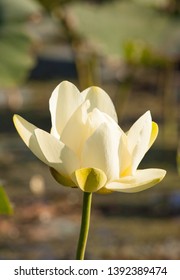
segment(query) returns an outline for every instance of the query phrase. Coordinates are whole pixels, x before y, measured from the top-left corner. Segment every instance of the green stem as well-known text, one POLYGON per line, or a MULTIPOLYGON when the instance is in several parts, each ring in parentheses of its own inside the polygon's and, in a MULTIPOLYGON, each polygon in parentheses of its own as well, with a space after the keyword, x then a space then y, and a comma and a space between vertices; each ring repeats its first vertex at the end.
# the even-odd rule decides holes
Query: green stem
POLYGON ((82 217, 81 222, 81 228, 80 232, 78 245, 77 249, 76 258, 78 260, 83 260, 84 258, 84 257, 86 246, 88 235, 90 223, 91 206, 92 198, 92 193, 84 192, 83 201, 82 217))

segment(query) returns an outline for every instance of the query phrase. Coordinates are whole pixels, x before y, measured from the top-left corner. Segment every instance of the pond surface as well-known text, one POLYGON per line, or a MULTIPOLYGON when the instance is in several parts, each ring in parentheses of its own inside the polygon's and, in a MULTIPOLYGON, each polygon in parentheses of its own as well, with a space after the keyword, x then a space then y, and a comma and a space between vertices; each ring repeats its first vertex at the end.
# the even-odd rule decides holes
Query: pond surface
MULTIPOLYGON (((30 82, 19 92, 10 92, 8 99, 1 98, 2 108, 0 113, 2 122, 1 129, 0 168, 0 177, 14 207, 14 215, 10 217, 0 217, 0 259, 74 259, 80 226, 82 199, 82 194, 80 190, 62 187, 55 182, 46 166, 36 158, 26 147, 17 134, 12 123, 12 117, 14 113, 18 113, 34 124, 48 131, 50 127, 50 117, 48 109, 48 100, 53 89, 58 82, 54 81, 48 82, 30 82), (19 102, 13 103, 13 95, 19 98, 19 102)), ((143 160, 141 167, 154 167, 165 168, 168 172, 166 178, 157 186, 141 193, 133 194, 114 193, 109 195, 102 195, 94 194, 92 212, 91 225, 86 255, 86 259, 180 259, 180 199, 179 178, 176 167, 176 140, 169 140, 169 146, 164 145, 163 133, 160 132, 159 138, 143 160)), ((121 125, 125 130, 141 115, 147 110, 151 110, 153 118, 158 122, 163 132, 162 107, 159 96, 147 93, 138 92, 129 95, 126 104, 123 108, 123 115, 119 112, 121 125)), ((116 110, 119 111, 121 98, 117 94, 117 89, 106 83, 104 87, 115 101, 116 110)), ((169 138, 173 136, 170 131, 169 138)))

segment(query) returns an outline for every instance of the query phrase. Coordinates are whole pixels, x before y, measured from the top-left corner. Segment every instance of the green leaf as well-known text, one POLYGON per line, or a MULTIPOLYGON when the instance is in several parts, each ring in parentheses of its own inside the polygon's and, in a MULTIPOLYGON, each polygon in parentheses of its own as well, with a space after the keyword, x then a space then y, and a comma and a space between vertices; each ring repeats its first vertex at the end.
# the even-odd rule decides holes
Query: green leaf
POLYGON ((8 22, 10 21, 14 22, 16 21, 17 22, 26 20, 34 14, 42 10, 42 9, 38 3, 34 0, 0 0, 0 10, 4 11, 2 12, 4 13, 0 13, 0 19, 2 16, 3 20, 4 20, 8 22))
POLYGON ((39 5, 32 0, 24 1, 0 0, 0 88, 7 87, 13 87, 18 85, 22 83, 27 77, 29 72, 32 68, 35 62, 35 56, 33 56, 31 51, 33 43, 34 42, 31 34, 27 31, 27 27, 30 17, 37 14, 38 15, 40 11, 39 5))
POLYGON ((34 63, 34 59, 29 53, 32 42, 30 38, 27 36, 23 30, 21 30, 21 25, 18 32, 16 29, 18 26, 13 27, 15 28, 10 27, 6 27, 1 33, 2 38, 0 42, 0 86, 3 87, 10 86, 14 86, 21 83, 27 76, 28 72, 32 67, 34 63))
POLYGON ((2 214, 11 215, 13 212, 13 210, 8 197, 5 192, 2 186, 0 186, 0 214, 2 214))
POLYGON ((161 13, 150 7, 130 1, 108 1, 109 3, 102 5, 92 5, 85 3, 79 3, 70 5, 79 23, 78 27, 80 32, 89 40, 100 47, 102 51, 106 54, 123 56, 123 47, 125 42, 129 40, 142 40, 150 44, 154 48, 168 55, 179 54, 180 35, 180 31, 179 27, 180 23, 180 19, 171 17, 165 14, 161 13))

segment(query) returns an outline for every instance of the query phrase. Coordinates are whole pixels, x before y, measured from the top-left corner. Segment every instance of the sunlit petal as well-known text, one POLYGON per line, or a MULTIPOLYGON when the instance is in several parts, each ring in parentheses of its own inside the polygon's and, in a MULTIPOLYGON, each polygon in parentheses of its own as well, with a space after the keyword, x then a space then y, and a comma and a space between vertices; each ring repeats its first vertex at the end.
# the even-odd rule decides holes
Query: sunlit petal
POLYGON ((89 112, 96 108, 103 112, 108 114, 111 117, 117 122, 118 118, 116 113, 115 108, 110 98, 106 92, 102 89, 98 87, 94 86, 88 88, 81 93, 82 94, 84 99, 86 100, 90 100, 90 103, 91 105, 89 109, 89 112))
POLYGON ((132 172, 132 158, 130 153, 128 149, 127 141, 127 137, 125 133, 122 132, 121 139, 120 137, 119 150, 119 171, 120 177, 123 177, 131 174, 132 172))
POLYGON ((57 138, 59 138, 64 127, 74 112, 79 106, 83 101, 83 99, 79 91, 76 87, 76 86, 71 83, 67 81, 63 81, 55 88, 53 92, 49 101, 50 113, 51 113, 52 129, 51 133, 57 138))
POLYGON ((113 191, 123 192, 128 193, 139 192, 149 188, 160 182, 164 177, 166 173, 166 171, 161 169, 147 169, 143 170, 137 170, 134 176, 129 176, 121 178, 118 180, 111 182, 108 184, 106 186, 107 189, 113 191))
POLYGON ((82 166, 85 167, 92 167, 100 169, 105 173, 108 179, 113 178, 118 178, 119 176, 119 161, 118 152, 120 136, 121 134, 119 130, 114 129, 114 127, 107 124, 108 123, 102 123, 97 129, 87 140, 85 143, 84 148, 82 154, 82 166))
POLYGON ((130 129, 127 134, 127 143, 129 151, 132 157, 132 172, 133 174, 136 170, 140 162, 144 156, 148 149, 150 141, 152 126, 152 121, 150 111, 148 111, 138 119, 133 125, 130 129))
POLYGON ((121 133, 125 133, 122 130, 114 120, 107 114, 103 112, 96 108, 94 108, 93 111, 88 114, 88 116, 86 124, 88 131, 88 137, 92 135, 95 131, 101 124, 106 123, 107 125, 112 127, 115 131, 117 130, 121 133))
POLYGON ((48 164, 48 162, 46 158, 45 158, 37 141, 36 137, 34 133, 37 128, 37 127, 30 123, 20 116, 15 114, 13 118, 14 124, 20 136, 24 142, 37 157, 42 161, 47 164, 48 164))
POLYGON ((35 132, 36 137, 42 152, 48 162, 48 165, 56 170, 56 171, 65 176, 71 176, 72 173, 78 168, 79 168, 79 162, 76 156, 73 151, 60 141, 58 140, 52 135, 40 129, 36 129, 35 132))
POLYGON ((80 151, 83 145, 84 139, 86 138, 87 130, 86 124, 88 115, 87 111, 89 107, 89 101, 85 101, 82 105, 78 107, 78 108, 71 117, 67 123, 65 127, 62 132, 61 138, 60 138, 62 142, 68 146, 71 149, 80 157, 80 151))

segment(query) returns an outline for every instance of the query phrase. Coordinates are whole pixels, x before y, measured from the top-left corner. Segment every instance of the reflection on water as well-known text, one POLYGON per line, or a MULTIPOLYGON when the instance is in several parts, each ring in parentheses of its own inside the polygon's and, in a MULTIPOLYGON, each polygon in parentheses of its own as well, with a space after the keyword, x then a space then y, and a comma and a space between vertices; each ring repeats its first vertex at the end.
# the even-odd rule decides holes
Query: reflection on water
MULTIPOLYGON (((9 107, 10 102, 6 100, 0 92, 1 114, 0 176, 13 204, 15 212, 14 217, 0 217, 0 259, 74 259, 80 224, 82 194, 80 190, 67 188, 58 185, 51 176, 47 167, 33 156, 18 136, 12 124, 12 116, 15 112, 24 116, 27 120, 48 131, 50 127, 50 118, 48 106, 48 100, 53 89, 58 81, 39 83, 28 83, 26 88, 16 94, 21 100, 15 110, 15 105, 9 107)), ((108 195, 94 195, 91 225, 86 258, 93 259, 180 259, 180 201, 179 178, 177 174, 175 162, 175 146, 165 150, 162 145, 162 134, 144 159, 142 167, 157 167, 167 169, 168 173, 163 182, 155 187, 144 192, 136 194, 127 194, 115 193, 108 195)), ((137 93, 130 98, 125 110, 121 126, 125 128, 147 109, 151 109, 153 117, 162 120, 158 113, 157 96, 149 95, 142 100, 142 95, 137 93)), ((105 84, 105 88, 109 93, 110 85, 105 84)), ((13 93, 8 92, 10 100, 13 93)), ((160 130, 163 125, 160 121, 160 130)), ((112 96, 116 95, 111 91, 112 96)))

